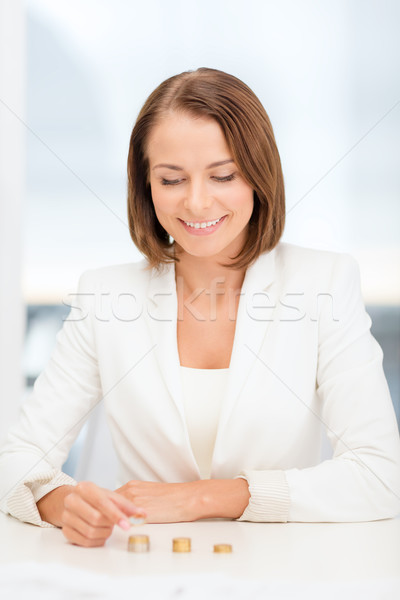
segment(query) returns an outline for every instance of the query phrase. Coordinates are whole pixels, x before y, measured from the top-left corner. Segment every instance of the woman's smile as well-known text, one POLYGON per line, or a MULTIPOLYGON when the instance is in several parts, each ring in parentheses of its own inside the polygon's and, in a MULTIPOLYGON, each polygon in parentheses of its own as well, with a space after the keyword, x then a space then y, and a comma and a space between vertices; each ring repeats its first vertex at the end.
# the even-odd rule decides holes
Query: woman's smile
POLYGON ((210 235, 219 229, 222 225, 226 219, 226 215, 217 219, 208 221, 186 221, 179 219, 183 226, 186 231, 191 235, 210 235))

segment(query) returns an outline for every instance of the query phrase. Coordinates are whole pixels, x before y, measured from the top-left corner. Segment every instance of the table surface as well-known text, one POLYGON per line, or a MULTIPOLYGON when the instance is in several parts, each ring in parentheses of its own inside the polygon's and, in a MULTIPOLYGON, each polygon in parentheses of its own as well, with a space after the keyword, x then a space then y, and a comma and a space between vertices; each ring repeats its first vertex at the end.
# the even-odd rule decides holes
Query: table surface
POLYGON ((173 524, 145 524, 125 532, 116 527, 103 548, 83 548, 68 543, 58 528, 41 528, 20 522, 11 517, 0 513, 0 565, 33 561, 37 563, 56 563, 113 576, 220 573, 259 580, 283 579, 297 581, 338 581, 342 582, 393 579, 400 581, 400 518, 358 523, 254 523, 225 520, 212 520, 173 524), (143 554, 127 553, 128 536, 139 532, 150 536, 150 552, 143 554), (172 552, 172 537, 190 537, 192 541, 192 550, 190 554, 177 554, 172 552), (214 543, 230 543, 233 547, 233 554, 213 554, 214 543))

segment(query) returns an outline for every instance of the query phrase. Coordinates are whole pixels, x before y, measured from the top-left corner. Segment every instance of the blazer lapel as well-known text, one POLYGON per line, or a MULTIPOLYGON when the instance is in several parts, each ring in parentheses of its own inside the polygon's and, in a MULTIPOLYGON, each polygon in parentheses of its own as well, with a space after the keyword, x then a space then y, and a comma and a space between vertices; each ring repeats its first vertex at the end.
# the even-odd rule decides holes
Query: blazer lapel
POLYGON ((274 280, 275 268, 275 248, 269 252, 263 254, 247 269, 241 292, 238 309, 235 332, 230 364, 227 388, 222 404, 216 442, 216 446, 224 428, 228 422, 231 413, 256 361, 275 310, 274 298, 270 295, 272 290, 269 289, 274 280))
POLYGON ((170 395, 182 417, 184 417, 184 408, 180 375, 180 365, 177 341, 177 299, 174 264, 163 265, 163 269, 160 273, 153 269, 151 273, 148 289, 147 308, 146 317, 155 349, 156 358, 163 378, 170 395))

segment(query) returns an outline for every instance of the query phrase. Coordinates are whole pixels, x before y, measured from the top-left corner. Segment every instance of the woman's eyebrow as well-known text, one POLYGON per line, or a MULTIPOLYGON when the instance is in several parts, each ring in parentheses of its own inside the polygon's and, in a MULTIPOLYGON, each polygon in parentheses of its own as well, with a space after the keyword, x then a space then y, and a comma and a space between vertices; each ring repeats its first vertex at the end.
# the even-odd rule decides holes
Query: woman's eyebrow
MULTIPOLYGON (((183 168, 178 166, 164 163, 162 163, 153 167, 152 171, 153 170, 160 167, 167 168, 178 171, 180 171, 184 170, 183 168)), ((220 161, 212 163, 206 167, 208 169, 234 162, 233 159, 228 159, 226 160, 220 161)))

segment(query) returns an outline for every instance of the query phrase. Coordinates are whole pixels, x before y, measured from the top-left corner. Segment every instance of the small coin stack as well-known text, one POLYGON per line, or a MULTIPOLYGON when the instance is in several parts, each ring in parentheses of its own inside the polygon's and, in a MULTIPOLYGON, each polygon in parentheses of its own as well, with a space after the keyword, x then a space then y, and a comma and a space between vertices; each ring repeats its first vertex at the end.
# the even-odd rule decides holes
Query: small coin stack
POLYGON ((172 546, 173 552, 181 553, 190 552, 191 552, 191 539, 189 538, 182 537, 180 538, 174 538, 172 541, 172 546))
POLYGON ((150 547, 149 538, 147 535, 131 535, 128 540, 128 552, 132 552, 139 553, 148 552, 150 547))
POLYGON ((232 545, 230 544, 215 544, 214 547, 214 553, 232 553, 232 545))

